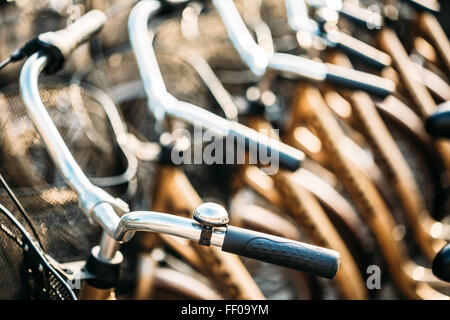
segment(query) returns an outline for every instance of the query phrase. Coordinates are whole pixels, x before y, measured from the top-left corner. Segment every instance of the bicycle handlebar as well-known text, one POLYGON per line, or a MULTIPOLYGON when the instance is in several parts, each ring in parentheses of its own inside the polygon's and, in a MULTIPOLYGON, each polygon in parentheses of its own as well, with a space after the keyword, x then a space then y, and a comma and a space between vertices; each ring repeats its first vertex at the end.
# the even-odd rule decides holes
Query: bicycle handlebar
POLYGON ((336 65, 330 63, 326 63, 327 69, 327 75, 326 77, 329 81, 352 88, 359 89, 378 95, 385 97, 394 92, 395 90, 395 84, 391 80, 381 77, 377 76, 373 74, 349 68, 336 65))
POLYGON ((38 86, 38 81, 39 75, 48 62, 47 56, 41 52, 37 52, 27 59, 22 68, 20 76, 20 91, 29 116, 42 138, 53 161, 65 180, 79 195, 79 204, 81 209, 88 217, 98 221, 107 233, 111 235, 113 231, 113 226, 118 220, 116 212, 112 206, 124 212, 128 211, 126 204, 120 200, 113 197, 108 193, 92 184, 83 172, 75 160, 50 117, 40 97, 38 86), (112 204, 108 207, 98 205, 105 203, 112 204))
POLYGON ((117 212, 123 213, 129 211, 127 204, 92 184, 81 169, 70 152, 49 115, 40 97, 38 83, 40 73, 49 65, 53 69, 61 67, 64 61, 76 47, 91 37, 100 30, 106 21, 106 16, 100 11, 94 10, 89 12, 77 21, 66 28, 55 32, 49 32, 38 36, 44 46, 42 50, 31 55, 23 65, 20 76, 20 91, 28 114, 42 138, 53 161, 65 180, 79 195, 79 204, 81 209, 90 219, 98 222, 107 233, 111 236, 119 219, 117 212), (55 51, 47 48, 56 48, 60 56, 57 60, 53 60, 55 51))
POLYGON ((301 166, 301 162, 304 158, 304 154, 300 151, 292 147, 277 140, 264 135, 235 121, 230 121, 231 124, 227 136, 233 139, 235 138, 239 139, 240 138, 244 140, 245 144, 249 149, 252 154, 261 154, 261 150, 265 150, 265 154, 273 158, 277 158, 280 166, 281 167, 290 171, 295 171, 301 166))
POLYGON ((432 268, 433 274, 437 277, 447 282, 450 282, 450 244, 448 244, 442 248, 436 256, 433 261, 432 268))
MULTIPOLYGON (((327 45, 334 47, 338 46, 345 51, 356 56, 380 69, 389 66, 391 62, 389 55, 354 37, 346 33, 339 30, 335 24, 328 26, 325 25, 321 30, 318 23, 314 20, 309 18, 307 5, 304 0, 285 0, 285 7, 286 7, 288 23, 294 31, 305 31, 315 36, 319 36, 326 40, 327 45), (332 30, 327 30, 332 26, 333 26, 332 30)), ((330 8, 335 10, 338 8, 330 8)), ((323 3, 324 7, 327 4, 323 3)))
POLYGON ((83 43, 91 38, 95 34, 101 30, 107 19, 104 13, 98 10, 91 10, 76 21, 65 28, 54 32, 49 32, 39 35, 39 40, 40 40, 57 48, 61 53, 65 59, 69 57, 73 50, 83 43))
POLYGON ((278 156, 279 163, 280 167, 293 171, 299 168, 304 157, 302 152, 283 143, 275 139, 269 138, 254 130, 246 127, 236 122, 225 119, 202 108, 186 102, 180 101, 167 92, 160 70, 148 33, 147 23, 151 16, 161 7, 157 1, 141 1, 134 6, 130 14, 128 24, 130 39, 134 53, 136 58, 146 94, 148 98, 148 105, 157 120, 161 120, 167 115, 177 118, 193 125, 198 125, 207 130, 224 138, 243 138, 247 147, 259 150, 263 149, 267 150, 267 154, 278 156))
MULTIPOLYGON (((344 32, 340 31, 334 20, 329 26, 325 15, 320 19, 325 20, 320 24, 325 24, 321 29, 315 20, 310 19, 308 15, 308 8, 305 0, 285 0, 285 5, 287 13, 288 22, 291 28, 295 31, 306 31, 315 36, 319 36, 323 38, 330 47, 339 47, 343 50, 358 57, 368 63, 375 66, 380 69, 389 66, 391 62, 389 55, 362 41, 344 32)), ((325 6, 334 11, 342 9, 342 2, 334 3, 327 2, 326 3, 314 1, 314 6, 325 6)), ((372 21, 366 21, 366 25, 372 24, 372 21)))
POLYGON ((55 73, 61 69, 65 61, 70 55, 74 49, 89 39, 102 28, 107 19, 105 15, 100 11, 96 10, 92 10, 84 15, 74 23, 61 30, 53 32, 48 32, 38 35, 38 37, 29 41, 11 56, 13 59, 9 61, 16 61, 26 56, 30 56, 38 51, 45 52, 49 62, 45 67, 43 71, 49 74, 55 73))
POLYGON ((254 72, 254 66, 260 64, 260 55, 263 50, 267 57, 269 63, 263 68, 269 67, 275 70, 293 73, 306 78, 318 81, 329 80, 347 86, 383 96, 387 96, 395 90, 395 84, 390 80, 368 73, 317 61, 289 54, 281 53, 275 53, 269 56, 267 54, 262 47, 258 45, 252 37, 236 7, 233 0, 214 0, 212 1, 225 25, 229 38, 243 60, 255 75, 261 76, 260 70, 254 72))
MULTIPOLYGON (((219 248, 223 251, 244 256, 277 265, 331 279, 336 275, 340 262, 340 256, 338 252, 304 243, 232 226, 211 229, 211 235, 210 244, 219 248)), ((125 214, 120 220, 114 238, 119 241, 127 241, 135 231, 157 232, 176 236, 199 242, 202 234, 202 224, 191 219, 164 213, 148 211, 138 211, 125 214)))
POLYGON ((380 50, 350 35, 346 33, 341 31, 336 28, 335 30, 332 30, 323 35, 331 46, 336 46, 340 48, 344 51, 355 56, 356 56, 379 69, 382 69, 391 65, 391 57, 387 54, 380 50))
POLYGON ((340 14, 345 16, 353 21, 358 23, 366 27, 370 25, 372 29, 381 29, 383 22, 383 18, 377 11, 366 8, 362 6, 357 2, 338 0, 306 0, 306 3, 310 6, 317 8, 328 8, 340 14))
POLYGON ((275 53, 270 61, 269 67, 277 70, 295 74, 314 81, 319 81, 328 80, 337 84, 344 85, 353 88, 360 89, 382 96, 387 96, 395 90, 395 84, 390 80, 368 73, 328 63, 324 63, 293 55, 284 53, 275 53))
MULTIPOLYGON (((20 90, 29 115, 36 128, 43 140, 51 157, 59 171, 70 186, 77 191, 81 208, 86 215, 101 226, 104 232, 101 245, 101 256, 106 259, 113 259, 118 248, 117 241, 126 241, 130 240, 135 231, 150 231, 164 233, 181 237, 200 242, 205 226, 193 220, 173 215, 155 212, 136 212, 126 213, 119 218, 119 214, 129 210, 120 199, 116 199, 102 189, 92 185, 76 162, 63 140, 40 98, 38 84, 39 75, 49 61, 45 51, 40 51, 29 57, 23 66, 20 76, 20 90)), ((264 261, 327 277, 334 277, 339 263, 339 253, 289 240, 275 237, 260 233, 253 233, 244 229, 223 227, 211 229, 210 244, 220 247, 225 251, 234 252, 264 261), (281 249, 277 254, 271 253, 265 254, 263 249, 281 249), (242 243, 243 235, 247 236, 249 244, 242 243), (235 246, 240 243, 240 247, 235 246)), ((81 35, 72 44, 81 42, 81 35)), ((84 30, 94 30, 92 25, 84 30)), ((74 49, 68 45, 65 49, 70 50, 74 49)), ((240 127, 234 131, 241 131, 240 127)), ((224 209, 218 210, 223 213, 224 209)))
MULTIPOLYGON (((29 115, 42 138, 56 166, 67 182, 78 193, 80 206, 84 213, 92 220, 98 223, 109 236, 118 241, 126 241, 130 239, 135 231, 151 231, 175 235, 196 241, 200 240, 202 229, 200 224, 192 220, 172 215, 154 212, 134 212, 128 213, 119 218, 117 210, 121 203, 102 189, 92 185, 76 162, 63 140, 48 113, 39 96, 38 83, 39 73, 45 66, 48 58, 40 52, 32 55, 24 64, 20 78, 21 93, 29 115)), ((320 276, 332 277, 332 267, 328 268, 328 274, 320 267, 313 270, 312 260, 318 263, 329 262, 333 257, 338 260, 338 254, 325 251, 330 257, 325 259, 323 251, 319 248, 298 243, 283 239, 277 240, 268 235, 262 234, 258 236, 267 239, 265 246, 277 242, 277 248, 281 249, 280 254, 265 254, 253 245, 245 246, 238 250, 228 246, 223 250, 237 253, 264 261, 316 274, 320 276), (308 259, 303 259, 301 254, 306 254, 308 259)), ((229 243, 236 243, 235 234, 239 230, 240 234, 246 234, 244 229, 231 229, 230 233, 224 233, 223 229, 214 229, 211 240, 211 244, 219 247, 223 246, 225 240, 229 243)), ((116 246, 106 240, 104 257, 114 257, 116 246)), ((233 123, 236 131, 245 130, 252 130, 237 123, 233 123)), ((250 136, 246 131, 242 135, 250 136)), ((122 211, 129 211, 121 207, 122 211)))
POLYGON ((236 48, 243 61, 247 64, 251 71, 257 76, 261 76, 265 74, 269 62, 266 51, 254 41, 233 2, 229 0, 212 0, 212 2, 216 8, 225 24, 228 35, 235 48, 236 48))

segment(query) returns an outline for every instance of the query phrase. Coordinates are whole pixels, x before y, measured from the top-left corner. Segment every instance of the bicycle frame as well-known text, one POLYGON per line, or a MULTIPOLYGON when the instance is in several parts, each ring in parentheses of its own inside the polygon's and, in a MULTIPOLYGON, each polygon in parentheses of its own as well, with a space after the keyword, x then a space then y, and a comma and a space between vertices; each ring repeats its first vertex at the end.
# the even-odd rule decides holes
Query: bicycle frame
MULTIPOLYGON (((323 127, 319 129, 320 128, 315 127, 318 132, 319 130, 319 135, 323 134, 322 133, 321 131, 324 130, 329 132, 330 133, 326 134, 328 136, 326 140, 328 140, 328 141, 324 142, 326 141, 322 140, 322 144, 323 143, 329 144, 328 139, 332 137, 333 136, 334 138, 337 134, 338 127, 333 124, 331 131, 324 128, 328 125, 326 125, 325 122, 329 122, 331 120, 329 119, 326 121, 322 120, 324 121, 322 123, 323 127), (332 135, 330 132, 332 131, 335 130, 332 135)), ((358 179, 364 180, 368 178, 364 178, 361 174, 361 176, 358 175, 358 178, 353 178, 352 181, 356 181, 358 179)), ((386 222, 389 221, 389 217, 390 215, 388 210, 386 206, 386 212, 389 214, 386 214, 385 218, 387 218, 386 222)), ((311 120, 311 115, 313 114, 317 114, 317 111, 313 110, 315 111, 309 112, 311 113, 307 115, 311 120)), ((227 22, 225 22, 227 26, 228 27, 232 30, 230 20, 227 22)), ((236 44, 238 50, 245 50, 245 48, 239 48, 239 43, 236 44)), ((361 190, 368 190, 364 188, 362 188, 361 187, 360 192, 365 193, 363 192, 369 193, 371 192, 363 191, 361 190)), ((441 244, 437 243, 435 248, 432 250, 436 250, 436 248, 440 246, 440 245, 441 244)), ((336 141, 336 139, 334 143, 334 148, 337 148, 336 141)), ((314 109, 314 104, 311 104, 310 108, 313 109, 314 109)), ((223 12, 221 13, 224 18, 225 14, 225 13, 223 12)), ((226 19, 231 19, 231 16, 227 16, 229 17, 226 19)), ((233 33, 236 31, 232 31, 230 32, 229 30, 229 33, 233 33)), ((339 160, 335 159, 335 162, 339 162, 339 160)), ((331 156, 329 152, 328 154, 329 158, 331 156)), ((346 161, 346 162, 350 162, 348 158, 346 161)), ((335 149, 332 153, 334 154, 335 153, 335 149)), ((376 206, 378 209, 379 210, 379 206, 376 206)), ((317 116, 320 118, 323 116, 317 116)), ((355 168, 352 170, 356 170, 356 166, 355 168)), ((372 191, 376 192, 375 189, 372 191)), ((376 199, 373 199, 368 202, 374 200, 376 199)), ((379 201, 382 201, 380 198, 379 201)), ((408 204, 411 204, 409 201, 408 204)), ((364 212, 364 209, 360 209, 363 210, 364 212)), ((302 103, 305 104, 305 102, 302 103)), ((305 115, 302 116, 305 117, 305 115)), ((315 121, 314 121, 314 122, 318 123, 315 121)), ((344 136, 341 137, 344 138, 344 136)), ((327 146, 324 147, 327 148, 327 146)), ((338 169, 337 169, 338 171, 340 170, 338 169)), ((391 250, 390 250, 391 252, 393 251, 391 250)), ((369 181, 368 179, 367 182, 369 181)), ((358 200, 357 203, 358 205, 358 200)), ((384 222, 384 217, 383 220, 384 222)))
POLYGON ((433 14, 423 11, 419 15, 419 27, 421 31, 423 31, 426 36, 430 38, 440 55, 448 71, 450 72, 450 43, 448 38, 435 16, 433 14))
POLYGON ((347 158, 339 147, 339 141, 344 135, 318 90, 306 84, 299 84, 297 88, 297 97, 293 101, 296 114, 293 119, 302 119, 312 124, 319 136, 326 151, 330 158, 328 163, 342 180, 347 190, 374 233, 387 262, 395 282, 404 295, 412 299, 448 299, 448 297, 431 288, 426 282, 433 283, 439 285, 438 281, 431 276, 431 272, 424 272, 421 278, 413 275, 418 266, 413 263, 408 259, 404 243, 393 238, 393 231, 395 223, 389 210, 371 181, 351 162, 347 158))
POLYGON ((378 114, 371 97, 361 92, 346 92, 343 94, 349 98, 352 106, 354 117, 353 122, 359 124, 362 128, 361 132, 366 136, 369 142, 386 169, 400 198, 409 223, 415 235, 416 240, 427 258, 431 261, 444 244, 440 239, 448 240, 449 235, 448 226, 432 219, 426 209, 419 188, 407 163, 385 125, 383 121, 378 114))
MULTIPOLYGON (((394 66, 398 71, 401 78, 404 82, 406 88, 411 96, 423 119, 431 115, 436 106, 436 104, 424 84, 420 82, 421 78, 412 62, 407 54, 405 49, 393 30, 385 28, 379 32, 379 43, 382 49, 383 49, 392 57, 394 66)), ((450 145, 447 141, 443 141, 438 139, 434 139, 436 149, 438 150, 445 165, 448 171, 450 167, 450 145)), ((446 42, 448 44, 448 38, 446 42)))
MULTIPOLYGON (((304 187, 298 181, 298 172, 292 174, 285 172, 280 172, 271 178, 255 167, 248 166, 245 170, 244 175, 244 181, 253 189, 271 203, 291 216, 300 227, 307 233, 308 237, 316 243, 329 248, 338 249, 346 263, 342 264, 340 273, 335 280, 341 294, 347 299, 367 299, 367 292, 362 277, 355 261, 341 237, 332 224, 315 197, 304 187)), ((266 122, 256 118, 251 127, 258 128, 269 125, 266 122)))

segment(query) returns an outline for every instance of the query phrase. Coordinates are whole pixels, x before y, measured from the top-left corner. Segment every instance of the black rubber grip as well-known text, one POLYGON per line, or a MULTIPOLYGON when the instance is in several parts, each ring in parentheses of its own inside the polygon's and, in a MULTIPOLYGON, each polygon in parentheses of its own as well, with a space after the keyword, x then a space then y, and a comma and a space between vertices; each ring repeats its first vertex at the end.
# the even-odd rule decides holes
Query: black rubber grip
POLYGON ((297 170, 301 165, 301 163, 304 158, 304 153, 277 140, 269 137, 237 122, 233 122, 232 126, 228 134, 228 138, 232 138, 243 139, 245 142, 245 146, 249 149, 248 151, 258 156, 259 161, 260 160, 259 156, 261 148, 263 150, 262 154, 267 156, 271 162, 270 165, 275 165, 274 161, 278 161, 278 163, 281 168, 293 171, 297 170))
POLYGON ((59 50, 65 59, 67 59, 73 50, 79 46, 79 45, 88 40, 101 29, 107 20, 107 18, 104 13, 98 10, 91 10, 76 21, 65 28, 55 32, 48 32, 40 35, 39 40, 55 47, 59 50))
POLYGON ((222 250, 228 252, 281 266, 286 267, 330 279, 334 278, 339 268, 340 261, 340 257, 338 252, 332 250, 262 233, 229 226, 226 232, 222 250))
POLYGON ((436 137, 450 138, 450 102, 445 102, 438 107, 431 116, 428 117, 425 123, 425 128, 428 133, 433 136, 436 137))
POLYGON ((335 64, 326 63, 328 69, 326 79, 333 82, 343 86, 349 87, 354 89, 363 90, 369 93, 385 97, 394 92, 395 90, 395 84, 391 80, 387 79, 368 73, 360 71, 345 67, 334 65, 335 64))
POLYGON ((438 1, 434 0, 404 0, 402 1, 410 4, 420 10, 424 10, 429 12, 435 14, 439 13, 440 7, 440 5, 438 1))

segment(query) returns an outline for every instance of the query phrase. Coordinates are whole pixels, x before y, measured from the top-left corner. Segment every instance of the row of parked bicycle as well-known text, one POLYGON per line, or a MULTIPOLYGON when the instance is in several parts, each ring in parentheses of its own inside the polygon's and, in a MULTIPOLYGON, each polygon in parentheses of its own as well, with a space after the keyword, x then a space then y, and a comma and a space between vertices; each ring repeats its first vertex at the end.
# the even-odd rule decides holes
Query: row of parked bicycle
POLYGON ((349 0, 223 0, 201 1, 175 0, 45 1, 0 1, 0 173, 0 299, 402 299, 449 299, 450 265, 449 239, 450 137, 450 44, 446 31, 445 2, 418 0, 353 1, 349 0))

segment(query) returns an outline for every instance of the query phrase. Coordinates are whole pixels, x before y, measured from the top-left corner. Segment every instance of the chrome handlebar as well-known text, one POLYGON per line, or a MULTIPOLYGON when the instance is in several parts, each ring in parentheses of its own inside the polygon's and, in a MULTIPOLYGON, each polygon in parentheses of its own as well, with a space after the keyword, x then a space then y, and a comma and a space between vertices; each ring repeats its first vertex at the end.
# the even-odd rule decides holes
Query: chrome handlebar
POLYGON ((92 220, 96 220, 110 236, 114 231, 114 225, 118 223, 118 217, 116 211, 123 213, 129 211, 128 207, 123 201, 115 198, 100 188, 93 185, 86 176, 73 157, 54 124, 40 98, 38 86, 38 80, 40 72, 45 68, 47 61, 47 57, 39 52, 34 54, 24 63, 20 76, 20 91, 27 110, 28 114, 42 138, 53 161, 66 182, 78 193, 79 199, 79 205, 83 212, 92 220), (110 204, 108 206, 98 206, 104 203, 110 204))
MULTIPOLYGON (((182 217, 170 214, 150 211, 136 211, 128 213, 121 217, 113 237, 118 241, 127 241, 132 238, 134 232, 139 231, 154 232, 172 235, 188 239, 197 242, 201 239, 202 225, 192 219, 182 217)), ((214 228, 212 232, 211 245, 221 248, 223 244, 226 230, 225 228, 214 228)))
POLYGON ((163 120, 166 115, 187 121, 191 124, 202 123, 202 126, 212 131, 221 136, 225 137, 230 124, 227 120, 195 105, 180 101, 168 92, 163 79, 151 42, 147 26, 148 21, 153 14, 157 12, 160 7, 160 3, 156 1, 141 1, 134 6, 129 16, 128 25, 130 40, 138 65, 140 74, 148 100, 148 107, 158 122, 163 120))
MULTIPOLYGON (((270 153, 278 156, 280 166, 291 171, 298 169, 304 157, 302 152, 276 140, 243 126, 237 122, 228 120, 195 105, 178 100, 168 92, 164 83, 148 32, 148 21, 158 10, 160 6, 159 2, 152 0, 138 2, 131 11, 128 22, 130 40, 136 59, 147 97, 150 110, 158 121, 163 120, 165 116, 172 116, 190 124, 199 126, 222 138, 234 136, 238 136, 245 139, 245 143, 252 146, 270 149, 270 153)), ((237 34, 237 43, 241 44, 249 40, 247 36, 242 37, 237 34)), ((248 47, 242 48, 246 53, 250 47, 258 46, 254 43, 248 47)), ((241 27, 233 27, 236 33, 241 27)), ((224 6, 224 10, 229 7, 224 6)))
MULTIPOLYGON (((67 147, 54 124, 40 98, 38 87, 38 78, 47 61, 46 56, 41 53, 36 53, 25 62, 20 77, 21 93, 29 115, 41 136, 56 166, 66 181, 79 194, 79 203, 82 210, 91 220, 97 223, 102 227, 104 232, 101 242, 99 252, 101 258, 112 261, 116 257, 118 248, 118 242, 125 242, 130 240, 136 231, 157 232, 185 238, 201 244, 212 245, 220 248, 225 251, 296 269, 329 278, 334 277, 339 267, 339 254, 334 251, 286 239, 220 224, 213 225, 197 222, 191 219, 165 213, 146 211, 129 212, 119 216, 128 210, 119 199, 115 199, 107 192, 93 185, 84 174, 67 147), (276 254, 268 254, 267 249, 275 247, 281 251, 276 254), (208 239, 204 238, 205 227, 207 229, 208 239)), ((222 217, 227 214, 223 208, 216 204, 204 203, 197 208, 196 215, 206 221, 216 221, 208 218, 222 217)))

